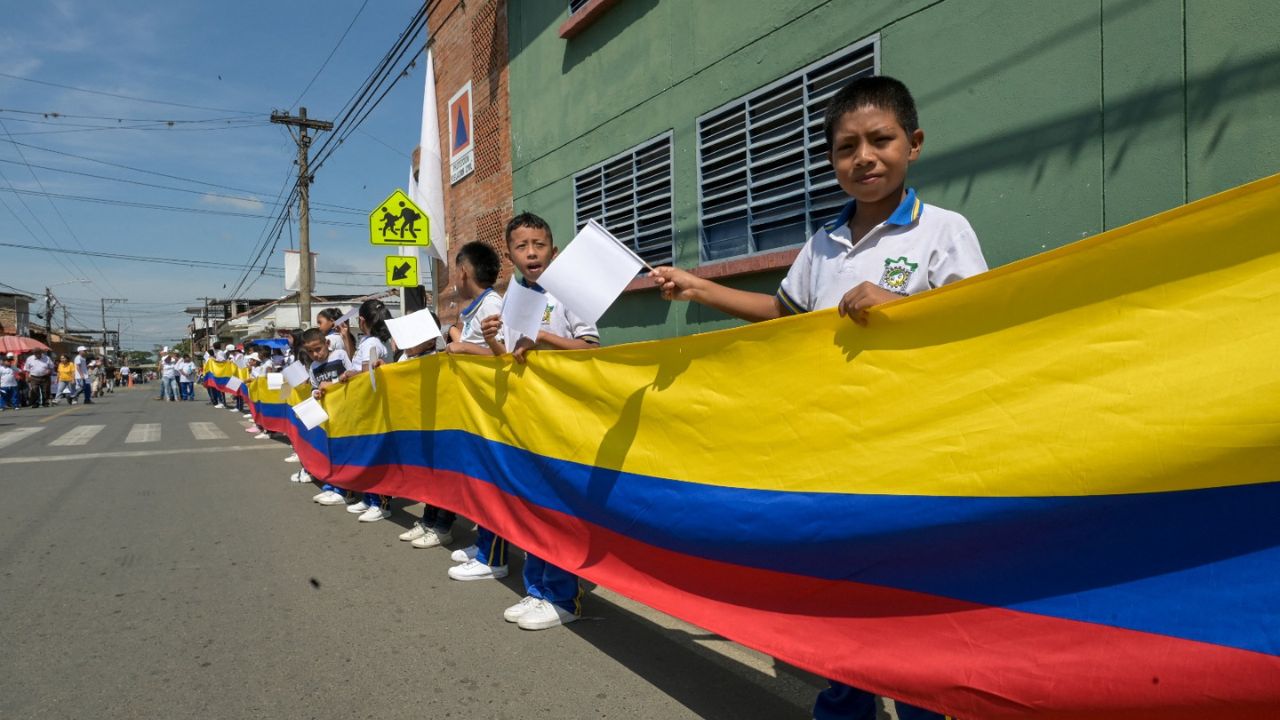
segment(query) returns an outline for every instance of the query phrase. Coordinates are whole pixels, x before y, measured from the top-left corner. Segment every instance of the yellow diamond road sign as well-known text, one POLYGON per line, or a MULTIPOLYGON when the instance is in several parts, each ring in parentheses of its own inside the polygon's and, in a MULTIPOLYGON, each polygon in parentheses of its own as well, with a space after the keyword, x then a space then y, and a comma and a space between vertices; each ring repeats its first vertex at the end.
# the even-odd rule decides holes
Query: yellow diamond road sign
POLYGON ((385 256, 386 284, 392 286, 415 287, 419 285, 418 270, 418 258, 410 256, 385 256))
POLYGON ((369 214, 370 242, 375 245, 416 246, 425 247, 430 245, 430 230, 427 216, 402 190, 398 189, 369 214))

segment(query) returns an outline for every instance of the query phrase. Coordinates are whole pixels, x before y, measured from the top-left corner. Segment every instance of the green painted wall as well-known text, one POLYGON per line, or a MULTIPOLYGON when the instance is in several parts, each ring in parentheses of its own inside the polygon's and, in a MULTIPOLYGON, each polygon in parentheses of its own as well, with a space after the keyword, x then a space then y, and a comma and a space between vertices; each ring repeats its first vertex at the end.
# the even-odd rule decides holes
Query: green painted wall
MULTIPOLYGON (((622 0, 582 33, 567 42, 557 32, 567 13, 564 0, 528 0, 510 5, 510 92, 515 206, 543 214, 565 241, 572 229, 572 174, 670 129, 673 133, 677 264, 693 267, 698 261, 695 117, 872 34, 880 34, 881 72, 903 79, 915 93, 926 138, 922 159, 911 171, 911 182, 928 202, 958 211, 970 218, 993 266, 1061 245, 1280 170, 1280 3, 1269 0, 927 0, 900 1, 854 0, 622 0)), ((702 307, 662 302, 652 292, 626 295, 601 321, 605 341, 612 343, 704 331, 737 322, 702 307)), ((773 292, 782 274, 777 271, 734 279, 734 286, 773 292)))

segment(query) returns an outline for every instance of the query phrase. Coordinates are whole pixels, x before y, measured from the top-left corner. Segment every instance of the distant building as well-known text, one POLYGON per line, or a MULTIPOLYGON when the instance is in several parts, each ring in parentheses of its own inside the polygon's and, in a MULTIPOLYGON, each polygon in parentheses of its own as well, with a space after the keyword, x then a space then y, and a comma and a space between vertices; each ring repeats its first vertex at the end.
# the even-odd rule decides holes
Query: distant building
POLYGON ((35 298, 21 293, 0 293, 0 335, 14 335, 31 337, 32 329, 30 323, 30 304, 35 302, 35 298))

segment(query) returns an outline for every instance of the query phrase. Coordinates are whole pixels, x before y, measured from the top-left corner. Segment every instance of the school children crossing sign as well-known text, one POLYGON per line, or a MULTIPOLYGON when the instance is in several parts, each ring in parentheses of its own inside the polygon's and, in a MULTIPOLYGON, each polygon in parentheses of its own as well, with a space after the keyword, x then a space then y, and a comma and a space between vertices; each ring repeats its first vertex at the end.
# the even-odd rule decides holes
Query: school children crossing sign
POLYGON ((385 245, 426 247, 431 244, 430 237, 429 218, 402 190, 397 189, 369 214, 370 243, 374 245, 385 245))

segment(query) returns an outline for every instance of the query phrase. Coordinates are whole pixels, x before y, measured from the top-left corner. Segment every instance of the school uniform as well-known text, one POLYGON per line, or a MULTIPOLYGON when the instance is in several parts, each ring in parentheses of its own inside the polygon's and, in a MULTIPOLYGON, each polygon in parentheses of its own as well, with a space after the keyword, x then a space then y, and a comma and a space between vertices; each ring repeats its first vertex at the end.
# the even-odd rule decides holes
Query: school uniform
MULTIPOLYGON (((974 230, 961 214, 922 203, 911 188, 891 216, 859 238, 852 238, 850 224, 857 201, 847 203, 838 217, 815 232, 802 249, 776 293, 781 305, 790 314, 835 308, 849 290, 867 280, 884 289, 905 296, 935 288, 988 270, 974 230)), ((871 693, 831 680, 829 689, 820 692, 813 711, 814 720, 870 720, 875 717, 875 697, 871 693)), ((945 716, 897 702, 898 717, 902 720, 938 720, 945 716)))
MULTIPOLYGON (((581 615, 582 590, 577 576, 527 551, 523 574, 527 595, 554 604, 575 615, 581 615)), ((580 318, 548 292, 540 286, 521 279, 520 284, 543 294, 546 302, 539 330, 560 337, 582 340, 593 345, 600 345, 599 332, 595 325, 580 318)))
MULTIPOLYGON (((357 347, 356 356, 353 362, 355 369, 362 369, 367 362, 372 367, 380 360, 384 361, 390 356, 390 351, 384 341, 372 334, 361 339, 357 347)), ((390 498, 373 493, 365 492, 363 498, 366 505, 370 507, 378 507, 384 510, 388 509, 390 498)))
MULTIPOLYGON (((309 370, 311 383, 317 390, 323 382, 337 382, 343 373, 356 368, 343 348, 330 351, 328 358, 324 362, 316 361, 311 363, 309 370)), ((329 483, 325 482, 322 487, 322 492, 329 491, 344 495, 347 494, 345 490, 329 483)))
MULTIPOLYGON (((492 288, 487 288, 464 308, 460 314, 462 325, 460 341, 483 346, 488 346, 481 329, 483 320, 494 315, 500 315, 502 308, 502 296, 492 288)), ((477 561, 493 567, 503 567, 507 565, 507 544, 505 540, 483 526, 477 526, 476 546, 478 550, 476 557, 477 561)), ((451 527, 453 518, 451 513, 447 524, 451 527)), ((436 522, 441 524, 441 515, 436 515, 436 522)))

